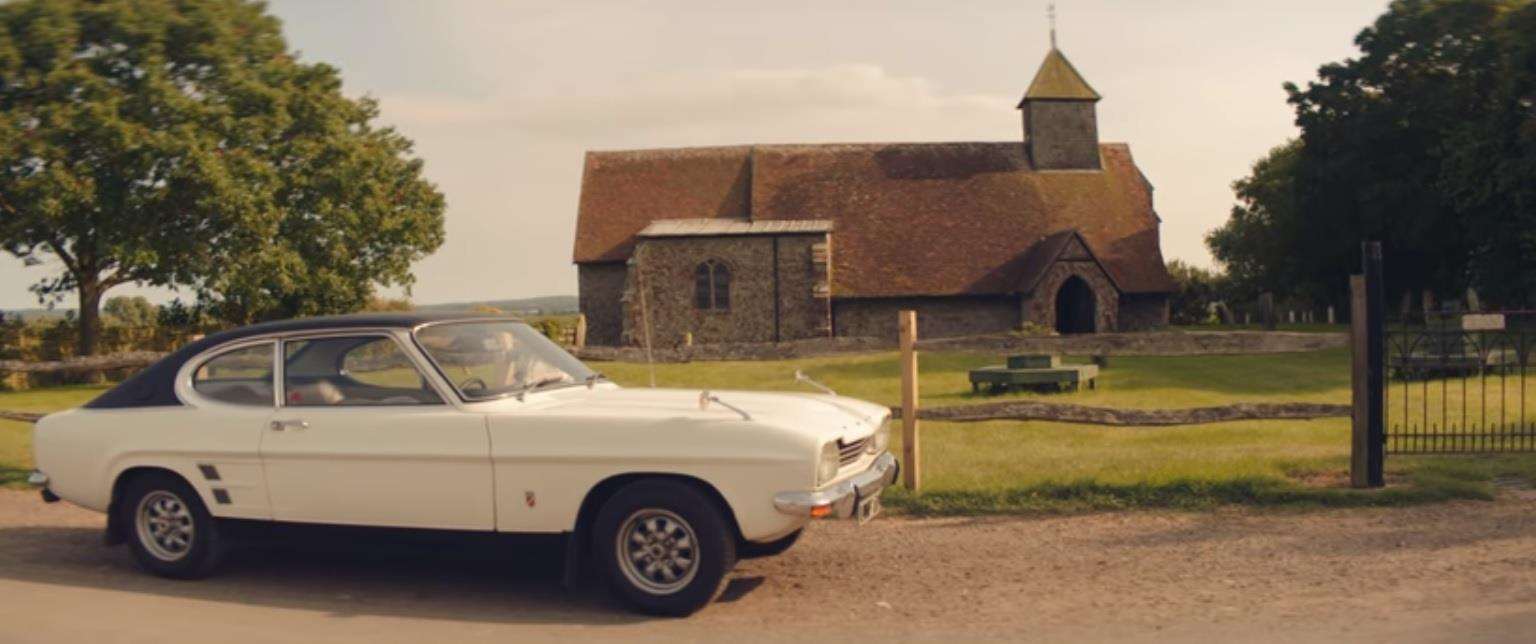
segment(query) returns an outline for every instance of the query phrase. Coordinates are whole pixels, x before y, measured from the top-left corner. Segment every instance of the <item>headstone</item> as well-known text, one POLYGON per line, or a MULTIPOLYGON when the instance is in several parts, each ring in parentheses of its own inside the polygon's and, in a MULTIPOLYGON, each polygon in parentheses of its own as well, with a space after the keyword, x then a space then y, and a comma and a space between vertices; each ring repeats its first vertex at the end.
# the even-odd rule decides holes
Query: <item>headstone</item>
POLYGON ((1296 324, 1296 318, 1295 311, 1288 309, 1287 316, 1289 324, 1296 324))
POLYGON ((1504 314, 1493 313, 1491 314, 1469 314, 1462 316, 1462 328, 1466 331, 1502 331, 1507 327, 1504 314))
POLYGON ((1260 295, 1259 302, 1261 322, 1266 330, 1274 331, 1278 322, 1274 305, 1274 297, 1272 293, 1265 293, 1260 295))
POLYGON ((1332 325, 1336 325, 1336 319, 1335 310, 1334 306, 1331 305, 1327 307, 1327 324, 1332 325))

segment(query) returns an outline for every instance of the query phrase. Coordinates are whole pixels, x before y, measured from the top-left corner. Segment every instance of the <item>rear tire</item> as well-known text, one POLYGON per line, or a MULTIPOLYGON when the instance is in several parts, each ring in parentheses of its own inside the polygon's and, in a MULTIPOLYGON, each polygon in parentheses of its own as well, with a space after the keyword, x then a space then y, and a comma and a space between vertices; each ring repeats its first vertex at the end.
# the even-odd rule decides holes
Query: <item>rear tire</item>
POLYGON ((713 601, 723 589, 725 578, 736 562, 736 539, 717 503, 692 485, 669 479, 640 480, 621 489, 600 508, 595 525, 593 550, 612 591, 638 611, 648 614, 679 617, 690 615, 713 601))
POLYGON ((181 579, 195 579, 205 577, 213 571, 223 558, 224 550, 216 522, 193 489, 183 479, 167 473, 151 472, 137 476, 128 482, 118 502, 119 524, 139 566, 146 571, 162 577, 181 579))
POLYGON ((776 556, 782 554, 796 544, 804 532, 804 528, 800 528, 789 534, 776 540, 762 543, 752 542, 743 542, 738 548, 738 556, 742 559, 750 559, 776 556))

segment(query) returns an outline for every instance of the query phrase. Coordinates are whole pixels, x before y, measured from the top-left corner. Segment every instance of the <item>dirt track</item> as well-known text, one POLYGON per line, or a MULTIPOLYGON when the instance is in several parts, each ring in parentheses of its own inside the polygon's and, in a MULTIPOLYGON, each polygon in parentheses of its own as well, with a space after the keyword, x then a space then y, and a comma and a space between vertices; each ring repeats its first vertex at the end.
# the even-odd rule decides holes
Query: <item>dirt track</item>
POLYGON ((741 564, 723 601, 686 620, 650 620, 627 614, 595 590, 567 594, 559 588, 551 552, 513 558, 452 553, 257 551, 234 557, 219 577, 199 582, 174 582, 138 574, 124 549, 99 546, 100 517, 62 504, 45 506, 33 494, 0 490, 0 642, 148 642, 537 641, 581 639, 667 640, 952 640, 996 639, 1045 641, 1164 640, 1278 641, 1327 640, 1402 642, 1531 641, 1536 635, 1536 493, 1510 492, 1498 503, 1469 502, 1407 509, 1261 514, 1237 511, 1210 514, 1120 513, 1060 518, 941 520, 881 519, 860 530, 846 524, 819 524, 790 554, 741 564))

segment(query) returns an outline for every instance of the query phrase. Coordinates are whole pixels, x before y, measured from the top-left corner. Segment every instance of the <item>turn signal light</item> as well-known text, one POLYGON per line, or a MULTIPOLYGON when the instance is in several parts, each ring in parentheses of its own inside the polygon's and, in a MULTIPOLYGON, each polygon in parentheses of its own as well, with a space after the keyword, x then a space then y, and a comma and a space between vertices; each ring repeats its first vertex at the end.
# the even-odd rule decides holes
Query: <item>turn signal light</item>
POLYGON ((831 504, 822 505, 814 506, 809 513, 812 518, 822 518, 831 515, 832 511, 831 504))

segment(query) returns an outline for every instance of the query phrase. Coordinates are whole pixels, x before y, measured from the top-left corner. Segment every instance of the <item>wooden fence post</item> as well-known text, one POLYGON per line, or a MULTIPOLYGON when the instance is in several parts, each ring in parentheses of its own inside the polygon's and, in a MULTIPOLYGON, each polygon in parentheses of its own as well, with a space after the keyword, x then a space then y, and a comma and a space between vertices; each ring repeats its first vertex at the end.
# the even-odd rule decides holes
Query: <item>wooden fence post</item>
POLYGON ((916 347, 917 335, 917 320, 915 310, 904 310, 899 312, 899 332, 901 355, 902 419, 903 456, 902 469, 904 486, 910 490, 919 493, 921 484, 918 408, 918 368, 916 347))
POLYGON ((578 314, 574 327, 574 335, 572 344, 576 348, 584 348, 587 334, 587 320, 585 314, 578 314))
POLYGON ((1364 274, 1350 276, 1351 294, 1352 400, 1353 404, 1351 464, 1351 484, 1356 488, 1379 487, 1384 486, 1384 455, 1385 447, 1383 391, 1384 387, 1384 307, 1381 246, 1379 242, 1367 242, 1364 246, 1364 274))

